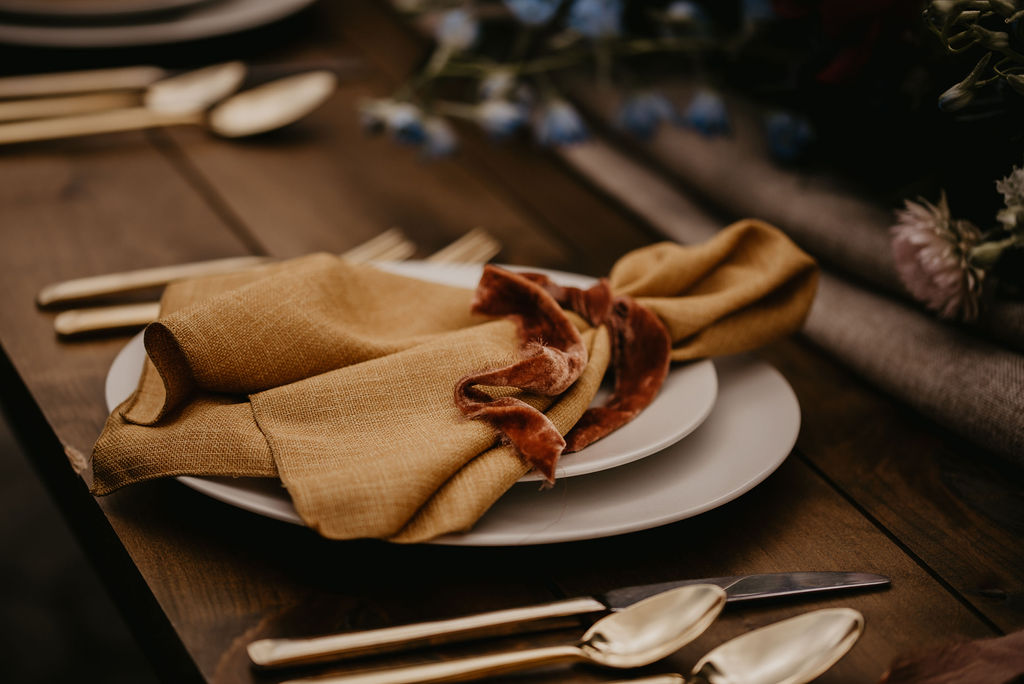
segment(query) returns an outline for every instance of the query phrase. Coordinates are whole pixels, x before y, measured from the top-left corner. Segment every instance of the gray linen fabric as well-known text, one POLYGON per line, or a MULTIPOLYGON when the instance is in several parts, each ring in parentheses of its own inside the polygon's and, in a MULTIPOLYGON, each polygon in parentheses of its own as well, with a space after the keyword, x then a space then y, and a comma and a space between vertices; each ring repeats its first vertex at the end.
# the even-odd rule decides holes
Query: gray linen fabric
MULTIPOLYGON (((767 153, 757 110, 739 97, 729 97, 728 102, 733 128, 731 135, 707 138, 691 130, 664 127, 651 142, 629 141, 633 152, 644 156, 691 191, 722 210, 727 218, 746 217, 762 219, 779 227, 827 267, 895 297, 910 300, 897 275, 890 249, 889 227, 894 223, 893 209, 863 195, 842 180, 814 171, 784 168, 773 162, 767 153)), ((970 332, 987 336, 998 342, 1024 352, 1024 301, 1000 300, 975 324, 963 327, 970 332)), ((598 91, 588 86, 575 85, 570 91, 589 109, 612 121, 619 99, 618 94, 598 91)), ((675 86, 666 89, 674 100, 685 103, 689 97, 686 87, 675 86)))
MULTIPOLYGON (((888 289, 864 287, 841 276, 836 268, 823 271, 817 298, 803 329, 805 335, 879 387, 975 443, 1024 467, 1024 355, 985 336, 938 320, 888 289)), ((693 158, 679 159, 668 176, 603 141, 564 149, 561 156, 580 173, 666 235, 683 243, 704 240, 737 214, 772 219, 812 253, 824 251, 833 258, 822 257, 827 264, 843 256, 843 235, 850 220, 861 240, 852 239, 850 251, 865 260, 873 250, 880 252, 873 274, 885 273, 880 264, 889 253, 884 231, 864 229, 865 219, 874 210, 843 211, 842 206, 854 206, 849 199, 832 204, 799 184, 774 183, 772 193, 757 189, 759 181, 741 169, 716 177, 693 158), (677 189, 681 180, 691 187, 705 185, 722 210, 722 215, 711 215, 704 202, 677 189), (802 239, 816 224, 827 237, 819 240, 802 239), (689 168, 704 181, 695 184, 681 173, 689 168), (721 204, 733 196, 744 196, 743 202, 721 204), (787 220, 803 222, 801 229, 793 231, 787 220), (716 191, 716 183, 739 185, 716 191)), ((683 132, 665 131, 652 146, 662 160, 685 153, 670 143, 683 132)), ((706 151, 701 158, 711 165, 715 156, 706 151)), ((710 146, 727 147, 727 141, 709 141, 710 146)), ((733 156, 732 164, 743 163, 733 156)))

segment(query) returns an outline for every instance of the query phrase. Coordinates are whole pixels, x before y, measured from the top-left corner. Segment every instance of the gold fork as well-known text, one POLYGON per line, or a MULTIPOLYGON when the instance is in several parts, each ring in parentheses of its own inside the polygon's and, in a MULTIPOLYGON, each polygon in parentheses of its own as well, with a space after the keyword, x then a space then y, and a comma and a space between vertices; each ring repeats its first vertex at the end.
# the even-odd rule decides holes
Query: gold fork
MULTIPOLYGON (((42 290, 38 301, 50 304, 109 294, 114 294, 166 284, 176 279, 232 272, 271 262, 267 257, 240 257, 85 278, 56 284, 42 290)), ((141 328, 159 316, 159 302, 141 303, 67 310, 57 315, 54 320, 54 328, 58 334, 65 337, 116 329, 141 328)), ((501 243, 478 227, 426 258, 434 263, 483 263, 494 257, 501 249, 501 243)), ((371 261, 402 261, 412 256, 416 247, 396 227, 342 254, 343 258, 359 263, 371 261)))

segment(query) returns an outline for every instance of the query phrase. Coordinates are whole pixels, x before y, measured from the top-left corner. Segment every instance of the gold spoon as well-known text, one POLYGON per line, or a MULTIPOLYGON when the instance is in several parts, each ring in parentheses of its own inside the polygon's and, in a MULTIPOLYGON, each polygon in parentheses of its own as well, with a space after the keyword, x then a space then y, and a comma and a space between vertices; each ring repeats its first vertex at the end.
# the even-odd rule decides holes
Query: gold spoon
POLYGON ((461 680, 564 662, 583 661, 614 668, 629 668, 645 666, 663 658, 678 650, 698 636, 712 623, 725 604, 727 594, 718 586, 701 584, 679 588, 658 594, 599 620, 575 643, 485 655, 456 660, 330 677, 294 680, 283 684, 400 684, 461 680))
POLYGON ((696 664, 688 678, 674 673, 613 682, 608 684, 753 684, 805 684, 822 674, 846 654, 860 636, 864 623, 863 616, 856 610, 844 608, 813 611, 754 630, 726 642, 709 652, 696 664))
POLYGON ((277 129, 304 117, 322 104, 336 89, 336 77, 331 71, 317 70, 276 80, 237 94, 225 100, 207 112, 194 107, 185 111, 162 111, 146 107, 136 107, 75 116, 58 117, 0 125, 0 144, 45 140, 176 125, 202 125, 221 137, 233 138, 255 135, 277 129))
POLYGON ((0 101, 0 121, 12 121, 83 114, 138 106, 140 103, 153 111, 174 112, 204 110, 233 93, 241 86, 247 70, 243 62, 233 61, 206 67, 157 80, 145 86, 142 92, 129 90, 112 89, 104 92, 0 101))

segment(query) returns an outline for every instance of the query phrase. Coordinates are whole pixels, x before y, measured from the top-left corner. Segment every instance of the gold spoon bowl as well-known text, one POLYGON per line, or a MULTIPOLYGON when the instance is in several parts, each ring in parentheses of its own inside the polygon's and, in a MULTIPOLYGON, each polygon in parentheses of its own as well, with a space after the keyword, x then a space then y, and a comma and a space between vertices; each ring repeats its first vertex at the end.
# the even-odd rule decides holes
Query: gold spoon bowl
POLYGON ((858 611, 846 608, 836 608, 810 612, 751 631, 724 643, 706 654, 694 667, 689 677, 673 674, 658 675, 611 683, 622 684, 805 684, 825 672, 848 652, 863 631, 864 619, 858 611))

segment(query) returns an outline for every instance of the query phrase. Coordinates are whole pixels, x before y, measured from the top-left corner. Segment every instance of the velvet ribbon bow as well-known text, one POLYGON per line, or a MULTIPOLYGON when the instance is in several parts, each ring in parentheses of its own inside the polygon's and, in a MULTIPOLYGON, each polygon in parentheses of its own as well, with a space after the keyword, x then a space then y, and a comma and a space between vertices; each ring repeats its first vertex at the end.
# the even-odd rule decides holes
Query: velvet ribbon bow
POLYGON ((651 311, 627 296, 614 296, 607 278, 587 290, 557 285, 545 275, 533 273, 517 274, 489 265, 484 269, 472 306, 473 312, 494 316, 511 316, 517 323, 521 342, 520 359, 512 364, 466 376, 456 385, 455 402, 466 416, 487 421, 513 443, 527 463, 543 475, 549 484, 554 482, 556 464, 561 454, 580 450, 630 421, 654 399, 669 370, 671 341, 667 328, 651 311), (576 381, 587 363, 587 351, 579 333, 563 311, 567 310, 578 314, 592 326, 607 326, 612 338, 611 363, 615 381, 614 391, 604 406, 589 408, 564 438, 545 415, 522 400, 509 396, 494 398, 477 386, 517 387, 547 396, 560 395, 576 381))

